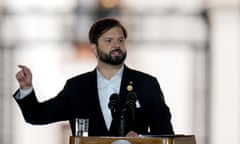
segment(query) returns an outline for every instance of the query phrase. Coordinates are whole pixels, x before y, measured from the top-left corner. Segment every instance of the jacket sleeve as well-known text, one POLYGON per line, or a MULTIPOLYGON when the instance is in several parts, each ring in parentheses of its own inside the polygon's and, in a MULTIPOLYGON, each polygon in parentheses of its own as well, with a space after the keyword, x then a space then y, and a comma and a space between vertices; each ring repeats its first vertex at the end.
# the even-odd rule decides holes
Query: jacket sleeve
POLYGON ((55 97, 46 101, 42 102, 38 101, 34 90, 28 95, 22 99, 16 99, 16 95, 20 92, 19 91, 18 89, 13 96, 15 99, 20 108, 26 122, 33 124, 46 124, 58 121, 67 120, 69 113, 70 106, 69 101, 69 99, 67 95, 67 86, 65 86, 63 90, 55 97))

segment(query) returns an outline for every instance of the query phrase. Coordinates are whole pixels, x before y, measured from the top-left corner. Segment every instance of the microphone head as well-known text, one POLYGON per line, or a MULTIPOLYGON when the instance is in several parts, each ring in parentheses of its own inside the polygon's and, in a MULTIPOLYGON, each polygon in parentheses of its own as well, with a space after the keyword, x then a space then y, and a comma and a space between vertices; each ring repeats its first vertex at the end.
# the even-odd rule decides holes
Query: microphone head
POLYGON ((126 104, 127 106, 131 106, 136 107, 137 94, 134 92, 129 92, 126 99, 126 104))
POLYGON ((108 107, 111 109, 115 108, 113 107, 118 107, 120 100, 120 98, 118 94, 114 93, 110 96, 108 107))
POLYGON ((129 92, 127 96, 126 101, 132 101, 136 102, 137 98, 137 94, 134 92, 129 92))
POLYGON ((119 95, 117 93, 113 93, 110 97, 110 101, 119 101, 120 99, 119 95))

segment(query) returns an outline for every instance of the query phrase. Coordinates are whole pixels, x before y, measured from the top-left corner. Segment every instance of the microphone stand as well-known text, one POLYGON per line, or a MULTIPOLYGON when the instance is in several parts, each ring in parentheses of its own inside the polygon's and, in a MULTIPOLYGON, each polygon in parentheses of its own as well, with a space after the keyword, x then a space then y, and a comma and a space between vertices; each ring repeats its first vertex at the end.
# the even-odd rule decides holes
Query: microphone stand
POLYGON ((123 114, 121 114, 120 119, 119 133, 120 136, 124 136, 125 132, 125 119, 123 114))
POLYGON ((111 111, 112 116, 113 120, 117 126, 116 126, 118 130, 119 136, 125 136, 125 128, 127 127, 126 124, 129 125, 134 121, 135 110, 136 106, 136 101, 137 97, 135 92, 130 92, 127 96, 127 100, 125 108, 121 109, 119 105, 120 101, 118 94, 112 94, 110 97, 110 101, 108 105, 111 111), (129 115, 130 112, 130 117, 129 115))

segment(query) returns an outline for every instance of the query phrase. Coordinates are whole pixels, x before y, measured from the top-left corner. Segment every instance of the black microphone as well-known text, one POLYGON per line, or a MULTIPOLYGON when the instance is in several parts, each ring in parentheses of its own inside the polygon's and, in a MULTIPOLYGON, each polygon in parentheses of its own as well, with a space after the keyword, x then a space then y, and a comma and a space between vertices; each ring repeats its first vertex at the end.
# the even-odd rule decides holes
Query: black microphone
POLYGON ((113 122, 115 125, 117 129, 119 137, 120 136, 124 136, 124 131, 125 133, 124 127, 125 129, 125 121, 124 116, 121 109, 120 108, 120 98, 118 94, 114 93, 110 96, 110 98, 108 106, 111 111, 113 122))
POLYGON ((126 100, 126 106, 132 109, 135 109, 136 107, 137 94, 135 92, 131 92, 129 93, 128 94, 126 100))
POLYGON ((112 114, 116 113, 119 109, 119 105, 120 99, 119 95, 115 93, 114 93, 110 96, 108 106, 112 113, 112 114))
POLYGON ((135 111, 136 107, 137 95, 135 92, 129 92, 126 99, 125 112, 124 112, 125 114, 126 124, 129 126, 132 124, 135 118, 135 111))
POLYGON ((120 108, 119 104, 120 102, 120 98, 118 94, 114 93, 110 96, 110 98, 108 106, 111 111, 112 116, 113 120, 116 116, 117 112, 119 112, 120 108))

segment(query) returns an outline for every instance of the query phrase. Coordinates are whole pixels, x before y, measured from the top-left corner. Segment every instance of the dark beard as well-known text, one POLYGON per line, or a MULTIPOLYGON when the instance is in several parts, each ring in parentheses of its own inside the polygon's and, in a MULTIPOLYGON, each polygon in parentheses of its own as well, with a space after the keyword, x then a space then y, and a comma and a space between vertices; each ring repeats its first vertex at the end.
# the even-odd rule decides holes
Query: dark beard
POLYGON ((123 63, 125 59, 127 54, 126 51, 124 54, 120 49, 116 49, 109 52, 111 53, 107 54, 105 53, 98 48, 97 47, 97 52, 100 60, 105 63, 113 65, 116 65, 123 64, 123 63), (112 52, 116 51, 117 51, 121 53, 123 55, 121 56, 116 56, 112 57, 111 54, 112 52))

